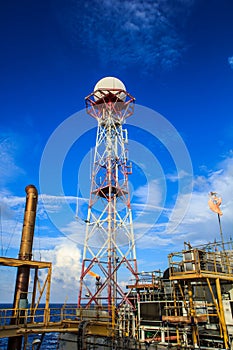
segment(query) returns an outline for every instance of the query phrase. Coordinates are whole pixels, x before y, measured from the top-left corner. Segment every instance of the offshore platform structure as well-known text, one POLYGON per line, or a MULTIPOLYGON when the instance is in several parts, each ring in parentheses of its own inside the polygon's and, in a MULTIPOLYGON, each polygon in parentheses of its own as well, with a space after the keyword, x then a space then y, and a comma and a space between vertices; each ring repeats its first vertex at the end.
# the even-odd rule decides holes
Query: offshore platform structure
POLYGON ((107 77, 100 80, 96 85, 93 93, 86 97, 86 109, 88 114, 97 120, 98 124, 91 179, 91 185, 86 227, 78 304, 79 308, 84 305, 88 309, 93 304, 97 307, 102 305, 103 301, 108 304, 108 310, 110 314, 115 307, 119 307, 124 305, 133 306, 127 294, 123 290, 118 279, 118 273, 121 268, 123 278, 129 277, 137 280, 137 266, 135 245, 128 179, 128 175, 132 173, 132 166, 128 161, 128 152, 126 146, 128 142, 127 130, 122 128, 125 120, 133 114, 135 98, 128 93, 124 85, 119 79, 112 77, 107 77), (93 290, 90 284, 90 275, 96 276, 96 286, 93 290))

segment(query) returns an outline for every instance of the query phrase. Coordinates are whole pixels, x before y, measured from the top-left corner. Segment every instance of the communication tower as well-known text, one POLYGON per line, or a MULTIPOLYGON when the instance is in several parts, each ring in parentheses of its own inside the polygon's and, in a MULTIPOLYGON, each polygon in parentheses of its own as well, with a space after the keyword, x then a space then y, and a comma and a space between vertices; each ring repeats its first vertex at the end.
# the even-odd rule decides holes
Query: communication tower
POLYGON ((128 160, 128 152, 126 146, 128 142, 127 130, 122 128, 125 120, 133 114, 135 98, 128 93, 124 85, 119 79, 112 77, 107 77, 100 80, 96 85, 93 93, 86 97, 86 109, 88 114, 97 120, 98 125, 92 170, 90 194, 86 227, 78 303, 79 308, 85 304, 87 309, 92 304, 100 306, 107 301, 109 309, 125 304, 132 305, 120 282, 118 273, 120 269, 123 275, 137 280, 137 264, 130 198, 128 176, 132 171, 132 167, 128 160), (96 288, 90 286, 90 275, 96 276, 96 288))

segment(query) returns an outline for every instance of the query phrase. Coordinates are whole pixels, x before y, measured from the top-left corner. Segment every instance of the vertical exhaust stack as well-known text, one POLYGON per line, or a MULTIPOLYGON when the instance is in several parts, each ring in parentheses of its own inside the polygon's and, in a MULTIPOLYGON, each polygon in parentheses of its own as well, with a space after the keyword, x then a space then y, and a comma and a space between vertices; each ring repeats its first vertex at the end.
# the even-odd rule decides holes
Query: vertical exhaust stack
MULTIPOLYGON (((26 203, 25 207, 23 227, 22 232, 21 243, 18 258, 21 260, 32 260, 32 249, 34 233, 36 215, 36 211, 38 198, 38 193, 36 187, 33 185, 29 185, 25 188, 26 196, 26 203)), ((14 302, 14 308, 24 308, 24 304, 26 307, 27 300, 27 296, 29 280, 30 268, 26 267, 19 267, 18 270, 16 282, 14 302)))
MULTIPOLYGON (((26 196, 26 203, 25 207, 24 218, 21 241, 19 253, 18 258, 21 260, 25 260, 30 261, 32 258, 32 250, 34 233, 36 214, 37 205, 38 197, 38 191, 34 185, 29 185, 25 188, 26 196)), ((11 324, 22 323, 24 322, 24 316, 25 312, 19 309, 27 309, 28 301, 27 297, 28 291, 29 280, 30 274, 30 268, 26 266, 19 266, 17 273, 13 307, 14 309, 11 321, 11 324)), ((17 337, 9 338, 8 345, 8 350, 12 349, 17 350, 21 350, 22 340, 22 336, 17 337)))
POLYGON ((31 260, 32 256, 32 250, 34 231, 35 225, 36 213, 38 197, 38 193, 36 187, 33 185, 28 185, 25 189, 25 191, 27 195, 25 209, 23 226, 21 242, 19 254, 19 259, 24 260, 31 260))

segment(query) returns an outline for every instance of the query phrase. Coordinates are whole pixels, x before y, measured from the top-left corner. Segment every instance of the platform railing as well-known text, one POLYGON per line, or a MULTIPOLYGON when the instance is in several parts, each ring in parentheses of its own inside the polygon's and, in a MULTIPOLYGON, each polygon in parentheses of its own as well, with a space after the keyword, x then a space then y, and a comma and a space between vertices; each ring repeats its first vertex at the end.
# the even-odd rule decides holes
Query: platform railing
POLYGON ((84 309, 66 305, 65 307, 51 307, 48 309, 44 307, 38 308, 17 309, 7 308, 0 309, 0 330, 3 330, 7 328, 12 327, 18 326, 22 327, 36 324, 46 326, 60 323, 67 321, 73 321, 92 320, 104 322, 109 322, 111 319, 109 313, 106 308, 97 309, 97 308, 84 309))
POLYGON ((205 273, 211 273, 233 275, 233 251, 221 251, 211 252, 198 249, 194 248, 194 249, 187 250, 177 253, 173 253, 169 255, 170 270, 171 276, 175 277, 184 274, 198 273, 196 274, 205 273))

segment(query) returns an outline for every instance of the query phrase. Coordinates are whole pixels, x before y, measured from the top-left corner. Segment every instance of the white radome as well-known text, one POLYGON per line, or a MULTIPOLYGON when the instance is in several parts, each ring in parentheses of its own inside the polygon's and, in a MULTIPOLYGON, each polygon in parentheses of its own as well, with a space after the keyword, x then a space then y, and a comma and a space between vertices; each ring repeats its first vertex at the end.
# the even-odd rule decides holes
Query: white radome
MULTIPOLYGON (((113 89, 122 90, 126 92, 126 90, 125 86, 122 81, 117 78, 113 77, 105 77, 98 81, 94 88, 95 95, 94 98, 96 101, 104 96, 101 92, 96 92, 98 90, 102 90, 104 93, 108 93, 109 90, 112 94, 116 94, 118 92, 114 90, 111 91, 110 89, 113 89), (105 89, 109 89, 108 90, 105 91, 105 89)), ((119 98, 124 101, 126 98, 126 94, 123 92, 119 94, 119 98)))

